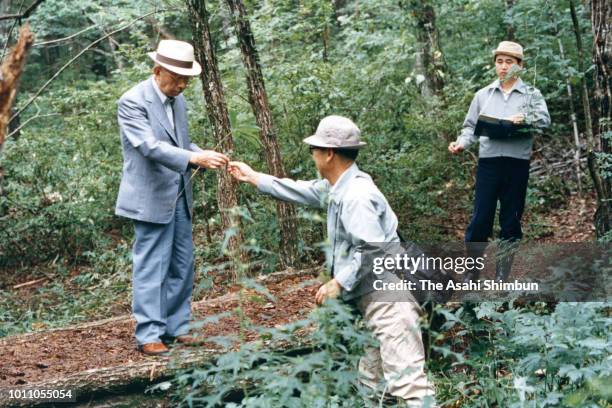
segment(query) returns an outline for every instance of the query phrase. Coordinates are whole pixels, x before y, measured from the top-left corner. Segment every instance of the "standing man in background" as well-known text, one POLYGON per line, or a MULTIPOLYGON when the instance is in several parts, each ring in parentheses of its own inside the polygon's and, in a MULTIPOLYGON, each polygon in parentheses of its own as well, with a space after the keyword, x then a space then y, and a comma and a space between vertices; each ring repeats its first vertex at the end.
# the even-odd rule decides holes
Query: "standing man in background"
MULTIPOLYGON (((480 257, 491 234, 498 200, 500 204, 499 220, 501 229, 499 238, 505 242, 514 243, 522 238, 521 219, 524 210, 533 142, 533 135, 529 132, 525 134, 516 134, 504 139, 495 139, 483 136, 478 137, 480 142, 473 216, 465 234, 465 241, 468 247, 468 254, 473 257, 480 257)), ((544 98, 538 90, 525 84, 518 75, 523 66, 523 47, 515 42, 502 41, 493 52, 497 80, 477 92, 473 99, 463 125, 463 129, 457 140, 449 144, 448 151, 457 155, 477 140, 474 132, 480 115, 484 114, 497 118, 509 120, 516 125, 525 125, 533 131, 548 127, 550 123, 550 118, 544 98)), ((496 280, 506 280, 510 273, 514 255, 498 257, 496 268, 496 280)), ((465 280, 478 279, 477 269, 466 273, 465 280)))
POLYGON ((149 355, 159 355, 170 351, 164 342, 175 341, 188 344, 195 341, 188 333, 191 314, 191 298, 194 274, 192 227, 193 200, 192 196, 191 167, 200 167, 214 169, 226 165, 229 160, 225 155, 209 150, 202 150, 189 140, 187 113, 183 92, 192 77, 200 74, 201 68, 194 58, 193 48, 189 43, 173 40, 161 40, 156 52, 148 53, 155 63, 152 76, 126 92, 118 101, 118 119, 124 159, 122 176, 115 214, 133 220, 135 230, 135 241, 133 247, 133 313, 136 320, 136 339, 139 351, 149 355))

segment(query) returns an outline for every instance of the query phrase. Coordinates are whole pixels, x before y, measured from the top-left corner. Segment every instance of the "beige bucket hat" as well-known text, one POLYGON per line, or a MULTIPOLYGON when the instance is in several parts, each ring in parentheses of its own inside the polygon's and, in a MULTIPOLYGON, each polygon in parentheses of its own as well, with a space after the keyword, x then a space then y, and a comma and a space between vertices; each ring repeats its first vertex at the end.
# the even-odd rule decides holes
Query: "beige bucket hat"
POLYGON ((333 115, 325 117, 321 120, 314 135, 305 138, 303 142, 309 145, 317 147, 329 148, 358 149, 366 145, 365 142, 360 141, 361 132, 354 122, 347 118, 340 116, 333 115))
POLYGON ((523 51, 523 47, 519 44, 515 42, 507 41, 501 41, 498 46, 497 49, 493 50, 494 59, 498 54, 508 55, 517 58, 522 61, 524 58, 523 51))
POLYGON ((195 59, 193 46, 186 42, 175 40, 161 40, 156 51, 148 53, 149 57, 161 66, 172 72, 185 76, 198 76, 201 72, 201 66, 195 59))

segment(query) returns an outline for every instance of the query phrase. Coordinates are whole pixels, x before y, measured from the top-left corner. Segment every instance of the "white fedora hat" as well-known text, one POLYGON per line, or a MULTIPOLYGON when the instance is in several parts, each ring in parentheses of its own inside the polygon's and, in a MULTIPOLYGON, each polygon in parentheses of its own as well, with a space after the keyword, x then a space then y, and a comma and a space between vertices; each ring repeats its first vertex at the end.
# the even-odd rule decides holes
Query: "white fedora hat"
POLYGON ((168 70, 183 76, 198 76, 201 72, 201 66, 195 59, 193 46, 186 42, 174 40, 161 40, 156 51, 148 53, 149 57, 158 64, 168 70))
POLYGON ((325 117, 321 120, 314 135, 308 137, 303 140, 304 143, 317 147, 330 148, 359 149, 367 144, 364 142, 360 141, 361 132, 354 122, 347 118, 340 116, 333 115, 325 117))

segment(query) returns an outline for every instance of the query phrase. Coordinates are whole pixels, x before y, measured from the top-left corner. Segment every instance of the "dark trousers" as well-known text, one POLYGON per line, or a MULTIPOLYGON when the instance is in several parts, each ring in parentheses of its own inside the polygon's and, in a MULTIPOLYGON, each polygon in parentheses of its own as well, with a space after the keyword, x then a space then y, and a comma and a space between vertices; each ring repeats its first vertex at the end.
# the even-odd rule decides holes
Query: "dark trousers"
POLYGON ((529 173, 529 160, 506 157, 496 157, 492 158, 479 158, 477 170, 474 209, 471 221, 465 233, 465 242, 486 242, 492 235, 494 220, 498 200, 500 204, 499 222, 501 229, 499 238, 506 241, 516 241, 522 239, 521 220, 524 209, 529 173))
MULTIPOLYGON (((496 279, 504 281, 509 277, 513 261, 516 245, 514 243, 522 238, 521 219, 524 209, 529 173, 529 160, 506 157, 479 158, 476 179, 476 185, 474 209, 471 221, 467 228, 465 235, 466 248, 469 256, 473 258, 481 257, 492 234, 494 219, 498 200, 500 204, 499 222, 501 229, 499 238, 503 241, 503 245, 499 247, 496 257, 496 279)), ((468 272, 464 279, 468 280, 478 278, 480 272, 475 269, 468 272)))

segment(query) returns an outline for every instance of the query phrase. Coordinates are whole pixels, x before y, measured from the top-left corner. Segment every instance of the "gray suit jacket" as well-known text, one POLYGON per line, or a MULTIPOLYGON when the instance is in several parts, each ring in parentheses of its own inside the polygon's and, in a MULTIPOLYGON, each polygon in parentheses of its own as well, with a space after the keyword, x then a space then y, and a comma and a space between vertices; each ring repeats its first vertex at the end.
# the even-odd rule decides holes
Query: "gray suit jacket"
POLYGON ((152 76, 126 92, 118 101, 118 119, 124 159, 122 177, 115 211, 117 215, 140 221, 165 224, 170 222, 174 214, 181 176, 185 186, 185 192, 190 213, 193 207, 192 185, 190 181, 191 173, 189 166, 190 151, 203 151, 191 142, 188 135, 187 114, 184 97, 180 95, 176 99, 174 110, 175 114, 176 135, 172 127, 160 99, 153 86, 152 76))

